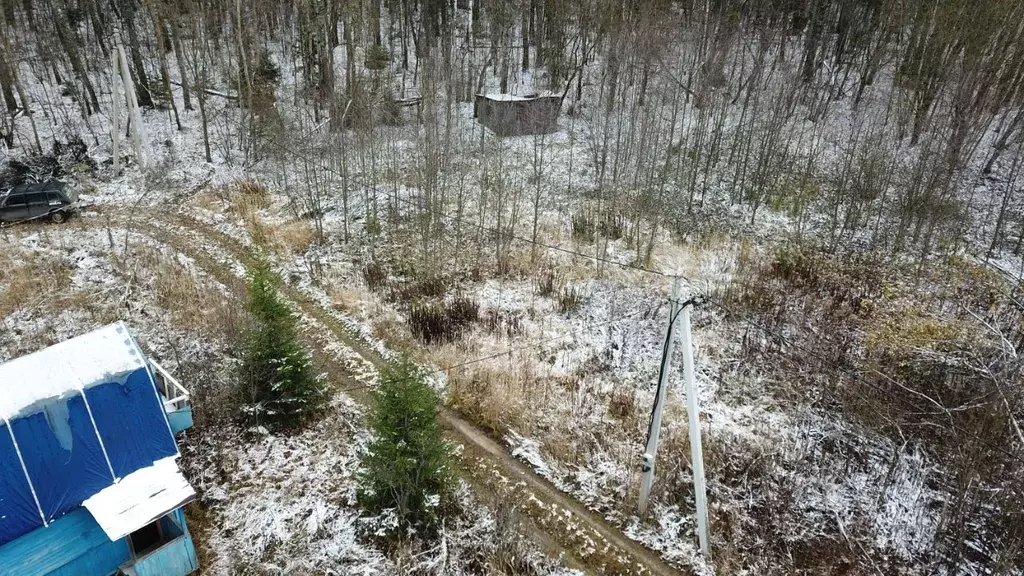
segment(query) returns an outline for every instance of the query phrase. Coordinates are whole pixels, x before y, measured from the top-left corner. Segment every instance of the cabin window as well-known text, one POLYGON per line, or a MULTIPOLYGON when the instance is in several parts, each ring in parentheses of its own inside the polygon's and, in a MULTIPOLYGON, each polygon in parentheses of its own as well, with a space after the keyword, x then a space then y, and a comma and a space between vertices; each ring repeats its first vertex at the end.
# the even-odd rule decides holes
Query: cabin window
POLYGON ((129 537, 132 549, 136 557, 143 555, 148 552, 159 547, 162 543, 163 538, 161 532, 159 522, 158 521, 149 524, 131 533, 129 537))
POLYGON ((171 513, 141 528, 130 534, 129 539, 134 556, 138 558, 170 542, 183 535, 183 530, 175 517, 174 513, 171 513))

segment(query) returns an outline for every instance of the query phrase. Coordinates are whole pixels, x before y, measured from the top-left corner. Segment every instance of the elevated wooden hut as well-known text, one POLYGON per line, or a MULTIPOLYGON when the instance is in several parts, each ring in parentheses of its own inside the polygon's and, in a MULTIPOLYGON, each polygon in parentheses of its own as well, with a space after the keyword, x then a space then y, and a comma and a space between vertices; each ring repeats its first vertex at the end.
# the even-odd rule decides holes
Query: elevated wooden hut
POLYGON ((557 130, 557 120, 560 112, 561 98, 555 95, 535 95, 517 96, 506 94, 477 94, 474 106, 474 116, 482 124, 499 136, 512 136, 550 133, 557 130))

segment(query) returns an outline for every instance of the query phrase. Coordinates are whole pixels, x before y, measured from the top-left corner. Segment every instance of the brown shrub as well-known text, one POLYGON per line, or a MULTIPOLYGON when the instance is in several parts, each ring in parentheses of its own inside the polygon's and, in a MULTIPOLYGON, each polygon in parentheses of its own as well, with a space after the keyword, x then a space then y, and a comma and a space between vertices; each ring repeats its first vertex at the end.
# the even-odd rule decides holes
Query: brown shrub
POLYGON ((460 338, 468 327, 479 318, 479 305, 476 301, 466 297, 459 296, 447 303, 440 301, 423 301, 413 304, 409 311, 409 325, 414 335, 427 344, 434 344, 454 341, 460 338))
POLYGON ((594 218, 585 212, 573 215, 571 219, 572 237, 578 241, 589 243, 595 241, 595 233, 597 229, 597 225, 594 218))
POLYGON ((578 287, 565 287, 560 292, 558 301, 560 313, 568 313, 578 310, 585 300, 582 288, 578 287))
POLYGON ((551 297, 557 294, 561 291, 563 284, 556 274, 553 270, 542 272, 536 283, 536 288, 537 294, 543 297, 551 297))
POLYGON ((484 324, 490 333, 512 338, 523 333, 522 319, 522 313, 518 311, 507 311, 492 309, 488 309, 484 315, 484 324))
POLYGON ((449 279, 435 274, 421 278, 412 278, 400 283, 393 283, 386 297, 393 302, 406 303, 427 300, 439 300, 444 298, 448 291, 449 285, 449 279))
POLYGON ((479 304, 476 300, 463 296, 456 296, 448 305, 449 315, 452 321, 460 325, 467 325, 479 319, 479 304))
POLYGON ((365 282, 372 291, 387 286, 389 275, 387 270, 383 265, 376 261, 371 261, 363 268, 362 273, 365 282))
POLYGON ((614 214, 607 214, 601 221, 598 226, 598 231, 604 236, 612 240, 618 240, 626 236, 626 220, 624 216, 618 212, 614 214))
POLYGON ((258 181, 250 178, 238 180, 234 184, 235 193, 233 203, 237 206, 258 210, 268 207, 270 203, 270 193, 267 187, 258 181))
POLYGON ((415 342, 411 336, 410 331, 405 324, 393 318, 387 317, 376 319, 373 323, 373 333, 375 337, 388 344, 390 348, 400 351, 411 352, 415 347, 415 342))
POLYGON ((638 410, 635 392, 631 389, 626 387, 618 387, 613 392, 609 401, 608 411, 611 416, 620 420, 631 420, 635 418, 638 410))

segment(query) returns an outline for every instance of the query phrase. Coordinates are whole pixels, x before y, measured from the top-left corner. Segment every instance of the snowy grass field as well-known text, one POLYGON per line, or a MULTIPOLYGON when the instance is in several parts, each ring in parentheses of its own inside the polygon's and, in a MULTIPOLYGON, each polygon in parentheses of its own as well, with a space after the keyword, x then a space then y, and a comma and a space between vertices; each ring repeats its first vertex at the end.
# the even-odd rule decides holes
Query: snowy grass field
MULTIPOLYGON (((546 525, 558 508, 501 505, 472 471, 459 484, 460 513, 435 545, 388 549, 372 536, 390 518, 362 516, 354 498, 359 457, 369 442, 361 401, 375 385, 378 365, 407 355, 428 368, 447 408, 566 495, 683 574, 988 574, 999 554, 987 546, 998 504, 990 504, 965 531, 963 541, 977 554, 951 561, 940 551, 935 537, 950 521, 962 477, 942 464, 928 441, 930 421, 909 426, 838 370, 859 370, 857 361, 906 350, 949 365, 964 361, 965 339, 987 346, 999 338, 964 292, 991 286, 980 262, 1001 272, 992 293, 1015 293, 1024 263, 1006 242, 987 256, 1003 188, 1013 184, 1009 157, 983 178, 979 155, 956 185, 969 198, 962 242, 919 257, 934 266, 929 278, 907 254, 883 260, 874 292, 832 316, 825 271, 845 264, 843 251, 798 273, 784 268, 794 238, 827 245, 835 217, 815 210, 797 215, 787 201, 761 206, 735 202, 727 180, 701 183, 700 208, 684 211, 681 188, 676 213, 640 218, 634 228, 615 229, 615 211, 642 213, 642 194, 656 183, 621 185, 621 206, 596 197, 600 140, 622 125, 577 102, 553 135, 499 139, 481 130, 467 103, 453 103, 444 121, 450 150, 428 149, 430 121, 420 126, 409 109, 401 126, 381 126, 362 140, 340 140, 298 100, 300 73, 283 53, 276 108, 288 133, 256 138, 246 132, 235 99, 207 97, 212 162, 206 162, 199 111, 182 111, 180 132, 166 110, 144 110, 145 166, 132 154, 122 175, 112 174, 109 115, 76 116, 73 101, 25 70, 32 99, 49 104, 36 121, 41 140, 82 135, 99 169, 72 174, 85 205, 80 216, 63 226, 35 223, 0 228, 0 361, 12 358, 117 319, 126 320, 145 349, 193 391, 198 424, 184 442, 183 466, 201 498, 189 511, 205 574, 575 574, 592 572, 606 548, 596 545, 568 555, 566 544, 545 542, 545 536, 578 528, 546 525), (232 343, 241 327, 241 283, 253 253, 264 253, 284 280, 305 339, 334 391, 323 417, 291 436, 235 427, 223 408, 239 357, 232 343), (693 336, 715 562, 698 554, 687 417, 678 346, 669 365, 669 389, 651 508, 643 518, 636 513, 641 462, 666 328, 671 277, 683 276, 686 294, 711 297, 693 313, 693 336), (420 299, 439 306, 471 301, 478 313, 452 337, 433 342, 416 332, 413 317, 420 299), (802 356, 801 343, 818 343, 834 330, 849 337, 822 363, 802 356), (847 407, 861 401, 864 414, 878 408, 878 423, 847 407), (747 306, 734 315, 715 302, 747 306), (431 183, 429 162, 445 165, 431 183)), ((884 107, 878 90, 856 110, 844 102, 823 121, 787 124, 801 153, 818 158, 820 181, 839 168, 847 141, 884 107)), ((850 235, 850 254, 878 238, 867 222, 850 235)), ((541 79, 515 71, 510 93, 530 94, 541 79)), ((30 143, 31 127, 20 117, 13 159, 30 143)), ((909 166, 919 153, 886 140, 909 166)), ((672 121, 673 130, 694 130, 696 115, 672 121)), ((721 119, 721 130, 736 129, 744 120, 733 113, 721 119)), ((516 494, 516 478, 506 478, 497 495, 516 494)), ((340 77, 347 57, 339 46, 334 64, 340 77)), ((483 89, 497 88, 497 78, 487 74, 483 89)), ((994 296, 989 310, 1009 306, 994 296)), ((1024 574, 1013 565, 1001 574, 1024 574)))

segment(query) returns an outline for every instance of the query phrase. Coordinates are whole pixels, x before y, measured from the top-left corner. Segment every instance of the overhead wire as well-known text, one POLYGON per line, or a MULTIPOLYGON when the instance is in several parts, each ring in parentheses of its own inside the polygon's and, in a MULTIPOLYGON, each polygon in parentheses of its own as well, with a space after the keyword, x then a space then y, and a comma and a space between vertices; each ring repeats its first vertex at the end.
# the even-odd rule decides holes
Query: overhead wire
MULTIPOLYGON (((755 321, 747 315, 740 314, 709 294, 702 294, 703 300, 717 306, 728 314, 743 318, 747 323, 816 358, 840 373, 844 374, 869 387, 881 394, 902 403, 920 413, 929 413, 905 398, 894 394, 875 383, 839 364, 824 358, 815 350, 788 340, 786 336, 755 321)), ((667 273, 630 263, 623 263, 596 255, 548 244, 489 227, 480 223, 466 222, 471 226, 490 233, 502 235, 508 238, 550 250, 661 277, 679 278, 691 284, 695 284, 692 280, 680 274, 667 273)), ((435 370, 431 373, 445 372, 523 350, 538 347, 550 341, 561 339, 570 335, 568 334, 521 347, 509 349, 503 352, 435 370)), ((1024 464, 1024 459, 964 428, 957 425, 951 420, 950 427, 955 431, 971 436, 986 446, 1018 461, 1024 464)), ((269 142, 279 149, 305 161, 317 164, 324 170, 337 176, 342 176, 337 171, 302 154, 279 142, 269 142)), ((890 376, 879 371, 873 370, 884 378, 911 392, 916 391, 899 383, 890 376)), ((406 206, 411 206, 412 202, 405 199, 406 206)), ((624 319, 626 317, 614 319, 610 323, 624 319)), ((691 304, 699 303, 690 299, 691 304)), ((940 405, 943 410, 949 411, 940 405)))
MULTIPOLYGON (((865 378, 860 374, 825 357, 811 347, 800 344, 793 341, 780 332, 772 329, 754 320, 750 316, 739 313, 715 299, 709 298, 709 301, 727 313, 743 319, 749 326, 753 326, 765 333, 775 337, 784 343, 809 355, 832 368, 836 373, 843 374, 872 389, 884 396, 900 403, 922 414, 933 414, 900 395, 895 394, 874 382, 865 378)), ((973 438, 982 445, 1024 464, 1024 457, 1017 455, 971 431, 958 425, 950 418, 949 426, 953 431, 958 432, 973 438)), ((900 387, 913 393, 913 389, 901 384, 890 376, 878 370, 871 370, 900 387)), ((939 405, 948 415, 950 410, 939 405)), ((854 389, 855 394, 859 393, 854 389)))
MULTIPOLYGON (((575 333, 567 333, 561 335, 534 341, 530 343, 515 347, 507 348, 499 352, 458 363, 441 367, 426 372, 430 375, 437 374, 447 374, 452 371, 468 366, 494 359, 512 355, 519 352, 541 347, 551 343, 575 336, 575 333)), ((591 329, 605 327, 643 314, 650 313, 652 309, 641 309, 600 322, 584 324, 584 329, 591 329)), ((374 387, 375 383, 342 389, 341 392, 354 391, 374 387)))

